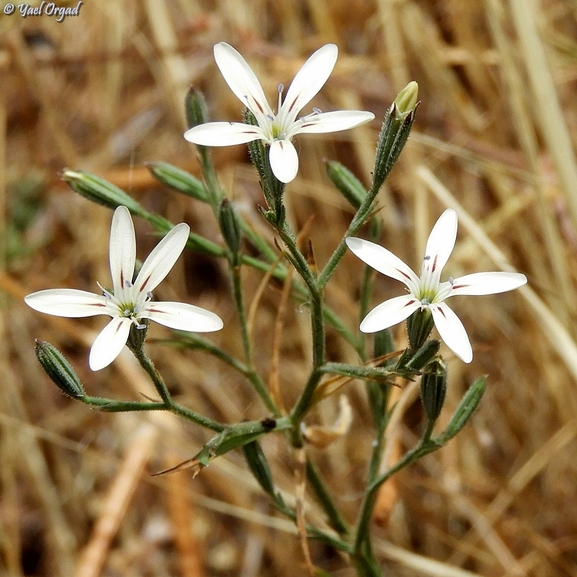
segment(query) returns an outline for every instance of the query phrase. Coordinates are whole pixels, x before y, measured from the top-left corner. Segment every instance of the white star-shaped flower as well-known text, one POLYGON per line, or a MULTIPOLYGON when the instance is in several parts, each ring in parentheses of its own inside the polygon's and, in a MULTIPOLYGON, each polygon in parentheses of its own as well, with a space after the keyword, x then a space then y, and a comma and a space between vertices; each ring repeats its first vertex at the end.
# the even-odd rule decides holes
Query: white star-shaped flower
POLYGON ((189 237, 189 226, 184 223, 176 225, 156 246, 145 261, 135 280, 136 244, 134 228, 130 213, 126 207, 120 206, 115 211, 112 219, 109 256, 113 288, 111 293, 103 288, 102 295, 74 289, 49 289, 36 292, 25 297, 25 302, 35 310, 52 315, 72 318, 105 315, 111 316, 112 320, 100 333, 92 345, 89 358, 90 368, 95 371, 108 366, 118 355, 127 341, 131 325, 144 329, 141 319, 149 319, 170 328, 187 331, 202 332, 216 331, 222 328, 223 322, 217 315, 194 305, 175 302, 152 302, 152 292, 168 274, 183 250, 189 237))
POLYGON ((298 155, 291 141, 299 133, 326 133, 349 129, 371 121, 375 115, 366 111, 337 111, 324 113, 316 109, 309 115, 297 117, 301 110, 319 91, 328 79, 336 63, 338 52, 337 45, 327 44, 311 55, 296 75, 283 100, 283 85, 278 86, 278 109, 276 115, 269 105, 257 77, 242 56, 231 45, 221 42, 214 46, 215 60, 226 82, 234 93, 256 118, 258 126, 232 122, 212 122, 196 126, 187 131, 183 136, 189 141, 199 145, 212 146, 223 146, 241 144, 260 139, 270 146, 269 161, 274 174, 283 184, 295 179, 298 169, 298 155))
POLYGON ((351 237, 346 240, 348 246, 353 253, 367 264, 378 271, 405 284, 410 294, 393 298, 380 304, 367 314, 360 326, 361 331, 367 333, 377 332, 392 326, 408 318, 411 314, 419 309, 430 309, 435 325, 442 339, 458 358, 467 363, 471 362, 473 355, 471 345, 463 325, 457 316, 444 302, 448 297, 460 295, 483 295, 500 293, 512 290, 526 284, 527 280, 524 274, 507 272, 485 272, 470 274, 443 282, 440 279, 442 271, 455 245, 458 221, 456 212, 448 208, 440 217, 431 231, 426 247, 420 278, 402 260, 386 249, 369 241, 351 237))

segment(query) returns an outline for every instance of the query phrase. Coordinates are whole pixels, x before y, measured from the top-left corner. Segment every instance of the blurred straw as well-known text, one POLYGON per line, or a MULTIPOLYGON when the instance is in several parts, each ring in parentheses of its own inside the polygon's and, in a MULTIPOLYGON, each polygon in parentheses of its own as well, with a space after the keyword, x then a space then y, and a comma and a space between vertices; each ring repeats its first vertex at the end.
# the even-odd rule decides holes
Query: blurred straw
POLYGON ((158 432, 156 428, 150 425, 143 425, 133 435, 116 476, 109 488, 99 516, 95 523, 90 540, 81 551, 74 575, 78 577, 98 577, 103 571, 112 541, 116 534, 133 497, 151 453, 154 441, 158 432))

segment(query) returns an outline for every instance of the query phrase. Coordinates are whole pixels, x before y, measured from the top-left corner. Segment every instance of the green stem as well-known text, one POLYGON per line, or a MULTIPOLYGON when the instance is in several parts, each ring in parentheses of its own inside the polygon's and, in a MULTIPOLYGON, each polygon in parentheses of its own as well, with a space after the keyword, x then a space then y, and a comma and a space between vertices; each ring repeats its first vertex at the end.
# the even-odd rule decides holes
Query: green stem
POLYGON ((149 411, 162 410, 167 410, 168 408, 164 402, 150 402, 128 401, 120 401, 99 397, 86 396, 79 399, 82 402, 89 405, 97 407, 102 411, 111 412, 149 411))
POLYGON ((229 261, 233 288, 233 297, 237 311, 238 321, 240 326, 241 336, 246 365, 245 374, 251 383, 265 405, 276 417, 280 416, 280 411, 270 395, 266 386, 254 368, 252 356, 252 349, 246 318, 241 282, 241 267, 229 261))
POLYGON ((146 354, 143 348, 130 348, 142 367, 150 377, 157 391, 168 410, 192 422, 209 429, 219 432, 224 430, 225 426, 178 403, 173 400, 164 381, 151 360, 146 354))
POLYGON ((233 290, 233 297, 235 304, 241 332, 241 337, 246 366, 248 367, 252 367, 252 353, 250 340, 247 327, 245 310, 241 284, 240 271, 240 267, 231 264, 230 268, 233 290))
POLYGON ((311 310, 311 321, 313 365, 311 374, 300 397, 297 401, 291 413, 295 433, 293 439, 295 446, 299 446, 301 441, 298 429, 300 423, 308 411, 313 394, 321 378, 321 374, 318 370, 325 362, 325 331, 322 298, 322 290, 318 289, 315 277, 304 256, 298 248, 293 234, 286 221, 278 231, 290 254, 291 260, 309 291, 311 310))
POLYGON ((325 286, 344 255, 346 250, 346 238, 355 235, 363 225, 370 214, 376 196, 379 190, 378 187, 372 186, 351 222, 345 234, 317 279, 317 287, 321 291, 325 286))
POLYGON ((306 467, 307 478, 318 499, 329 518, 332 527, 340 534, 346 536, 350 530, 348 524, 337 507, 315 463, 309 458, 307 458, 306 467))
POLYGON ((418 445, 409 451, 392 467, 383 474, 377 477, 367 486, 357 524, 355 543, 354 549, 356 554, 360 554, 370 541, 369 534, 370 523, 378 492, 380 486, 396 473, 405 468, 424 456, 437 450, 443 446, 434 440, 422 438, 418 445))

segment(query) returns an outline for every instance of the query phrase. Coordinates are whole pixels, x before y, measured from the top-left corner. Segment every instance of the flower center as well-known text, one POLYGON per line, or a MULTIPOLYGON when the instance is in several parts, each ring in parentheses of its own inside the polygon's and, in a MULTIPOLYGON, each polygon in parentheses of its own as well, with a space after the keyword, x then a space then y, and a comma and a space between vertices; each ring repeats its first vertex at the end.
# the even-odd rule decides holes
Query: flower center
POLYGON ((148 292, 144 299, 139 299, 137 295, 133 295, 131 290, 134 285, 130 282, 125 280, 125 288, 120 292, 127 293, 117 297, 112 293, 99 285, 102 291, 103 295, 106 299, 108 308, 111 310, 111 316, 116 317, 129 318, 137 329, 142 329, 147 326, 139 322, 140 314, 144 307, 144 305, 152 299, 152 293, 148 292))

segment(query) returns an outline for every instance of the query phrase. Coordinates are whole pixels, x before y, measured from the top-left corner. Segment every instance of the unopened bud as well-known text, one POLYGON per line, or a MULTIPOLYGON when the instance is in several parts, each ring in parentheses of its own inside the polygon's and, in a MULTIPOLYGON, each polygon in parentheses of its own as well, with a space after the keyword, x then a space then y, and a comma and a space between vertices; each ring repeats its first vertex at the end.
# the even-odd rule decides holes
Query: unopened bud
POLYGON ((198 179, 191 174, 175 166, 165 162, 151 162, 148 167, 153 176, 165 185, 172 189, 185 195, 207 203, 207 194, 204 184, 198 179))
POLYGON ((185 109, 187 124, 189 129, 201 124, 207 123, 209 119, 208 108, 204 95, 199 91, 191 87, 185 98, 185 109))
POLYGON ((54 383, 67 395, 76 399, 83 399, 85 396, 85 392, 81 383, 73 368, 61 352, 48 342, 36 340, 35 353, 43 369, 54 383))
POLYGON ((218 216, 220 229, 226 243, 234 259, 238 258, 242 240, 242 232, 238 217, 232 204, 226 197, 222 199, 219 207, 218 216))
POLYGON ((133 213, 141 216, 144 212, 138 203, 125 192, 111 183, 95 175, 85 171, 65 170, 62 179, 76 192, 94 202, 110 208, 115 209, 120 206, 125 206, 133 213))
POLYGON ((465 425, 469 420, 480 402, 485 392, 487 383, 487 376, 482 376, 475 380, 463 397, 451 418, 445 431, 438 439, 440 443, 445 443, 455 436, 465 425))
POLYGON ((424 370, 421 380, 421 398, 424 409, 428 419, 433 422, 437 419, 443 407, 446 395, 447 381, 447 368, 445 363, 440 358, 431 362, 424 370))
POLYGON ((387 177, 399 156, 407 140, 413 124, 417 107, 418 85, 414 82, 410 82, 398 95, 385 114, 377 145, 372 190, 380 188, 387 177))
POLYGON ((336 161, 327 161, 326 166, 327 174, 333 183, 345 198, 355 209, 359 209, 363 201, 367 194, 367 192, 361 182, 357 179, 355 175, 340 163, 336 161))
POLYGON ((394 106, 395 114, 399 120, 403 120, 412 112, 416 109, 418 98, 418 83, 412 80, 397 96, 394 101, 394 106))

